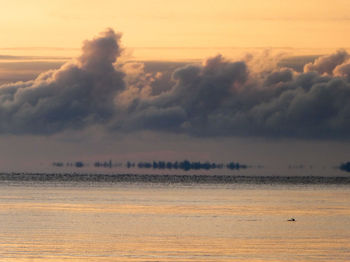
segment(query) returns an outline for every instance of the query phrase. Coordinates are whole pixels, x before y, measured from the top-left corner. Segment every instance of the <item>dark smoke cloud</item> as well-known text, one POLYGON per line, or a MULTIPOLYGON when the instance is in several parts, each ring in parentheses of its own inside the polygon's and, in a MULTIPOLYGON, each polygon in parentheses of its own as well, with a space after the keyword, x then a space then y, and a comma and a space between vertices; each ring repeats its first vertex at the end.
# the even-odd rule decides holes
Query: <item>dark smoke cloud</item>
MULTIPOLYGON (((116 59, 121 55, 120 36, 110 29, 93 40, 84 42, 81 55, 76 61, 65 64, 57 70, 53 70, 42 74, 33 81, 14 83, 0 86, 0 132, 7 133, 53 134, 68 129, 81 129, 91 125, 100 125, 112 132, 128 132, 146 130, 189 134, 195 136, 238 136, 283 137, 322 139, 350 139, 350 64, 348 52, 341 50, 332 55, 317 58, 314 62, 306 64, 303 72, 297 72, 288 67, 264 66, 260 58, 259 67, 253 57, 240 61, 230 61, 219 55, 209 59, 202 64, 170 66, 162 70, 163 66, 140 63, 116 64, 116 59)), ((264 57, 265 61, 276 61, 264 57)))

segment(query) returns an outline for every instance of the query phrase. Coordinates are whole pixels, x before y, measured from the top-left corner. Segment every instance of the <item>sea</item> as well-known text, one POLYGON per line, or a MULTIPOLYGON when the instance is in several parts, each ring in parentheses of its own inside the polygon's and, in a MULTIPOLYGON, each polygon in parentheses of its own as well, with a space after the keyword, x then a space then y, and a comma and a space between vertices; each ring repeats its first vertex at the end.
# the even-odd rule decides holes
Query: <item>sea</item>
POLYGON ((14 173, 12 174, 0 174, 0 261, 12 262, 83 261, 245 261, 259 262, 268 261, 350 261, 350 176, 337 177, 333 176, 249 176, 223 175, 184 175, 88 174, 36 174, 14 173))

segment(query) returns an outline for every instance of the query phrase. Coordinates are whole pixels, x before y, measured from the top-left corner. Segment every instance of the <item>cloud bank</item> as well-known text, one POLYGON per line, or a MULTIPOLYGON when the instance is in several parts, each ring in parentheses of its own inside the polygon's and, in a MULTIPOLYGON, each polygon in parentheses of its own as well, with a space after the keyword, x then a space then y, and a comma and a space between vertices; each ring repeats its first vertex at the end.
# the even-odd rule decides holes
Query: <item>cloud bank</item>
POLYGON ((81 56, 74 61, 64 64, 61 68, 43 73, 31 81, 8 84, 0 86, 0 133, 49 135, 68 129, 82 129, 92 125, 99 125, 111 132, 129 132, 147 130, 162 132, 182 133, 194 136, 237 136, 282 137, 322 139, 350 139, 350 55, 344 50, 340 50, 334 54, 318 58, 314 62, 306 64, 303 72, 295 72, 292 68, 273 66, 266 67, 256 66, 255 59, 249 56, 241 61, 230 61, 219 55, 206 60, 202 65, 187 65, 174 69, 173 73, 157 71, 147 72, 143 63, 118 63, 117 59, 122 53, 120 42, 121 35, 116 33, 110 28, 95 38, 84 42, 81 56))
POLYGON ((109 29, 93 40, 84 42, 81 56, 72 62, 64 64, 61 68, 40 74, 35 80, 4 85, 0 86, 0 132, 16 134, 52 134, 67 129, 76 129, 98 123, 105 123, 112 118, 115 113, 114 98, 118 93, 125 88, 122 72, 115 70, 113 64, 121 51, 119 43, 120 35, 109 29))

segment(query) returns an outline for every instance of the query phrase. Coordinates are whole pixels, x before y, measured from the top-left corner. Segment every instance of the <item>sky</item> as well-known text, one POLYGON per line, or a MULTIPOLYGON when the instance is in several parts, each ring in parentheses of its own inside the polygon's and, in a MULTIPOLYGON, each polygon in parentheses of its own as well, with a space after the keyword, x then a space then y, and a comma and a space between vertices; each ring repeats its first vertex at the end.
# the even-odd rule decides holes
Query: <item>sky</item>
POLYGON ((350 62, 349 47, 350 5, 345 1, 298 1, 255 0, 179 1, 43 1, 1 1, 0 20, 0 165, 0 171, 52 171, 52 161, 88 161, 112 159, 116 161, 183 160, 239 161, 246 164, 283 167, 301 164, 318 167, 313 173, 335 172, 332 167, 349 160, 350 116, 350 62))
POLYGON ((223 49, 228 53, 236 51, 224 49, 247 48, 281 48, 314 49, 318 50, 344 48, 350 47, 350 37, 347 33, 350 21, 350 8, 347 0, 311 0, 307 1, 297 0, 287 0, 283 1, 273 0, 262 1, 256 0, 222 0, 214 1, 188 0, 171 1, 149 0, 112 1, 104 0, 98 2, 89 0, 54 0, 50 1, 36 0, 25 1, 15 0, 13 1, 1 1, 0 22, 0 48, 10 48, 6 52, 32 55, 33 53, 54 56, 65 54, 70 55, 78 55, 82 40, 89 38, 105 28, 110 27, 124 33, 123 40, 123 45, 132 50, 136 59, 159 59, 167 55, 173 59, 196 58, 201 59, 215 50, 223 49), (185 55, 180 51, 187 48, 196 51, 185 50, 185 55))

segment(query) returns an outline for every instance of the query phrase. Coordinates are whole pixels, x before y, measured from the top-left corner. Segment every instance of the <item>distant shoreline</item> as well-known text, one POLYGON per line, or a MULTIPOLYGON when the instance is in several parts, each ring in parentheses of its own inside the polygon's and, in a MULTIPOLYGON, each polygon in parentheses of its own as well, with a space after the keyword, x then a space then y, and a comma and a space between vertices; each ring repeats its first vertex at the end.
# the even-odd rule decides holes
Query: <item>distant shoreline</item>
POLYGON ((67 173, 0 173, 0 181, 13 181, 50 182, 100 182, 117 183, 121 182, 132 183, 162 183, 173 184, 177 183, 190 184, 267 184, 345 184, 350 185, 350 176, 269 176, 253 176, 231 175, 221 175, 195 174, 197 175, 185 174, 182 175, 178 174, 169 175, 159 174, 89 174, 67 173))

